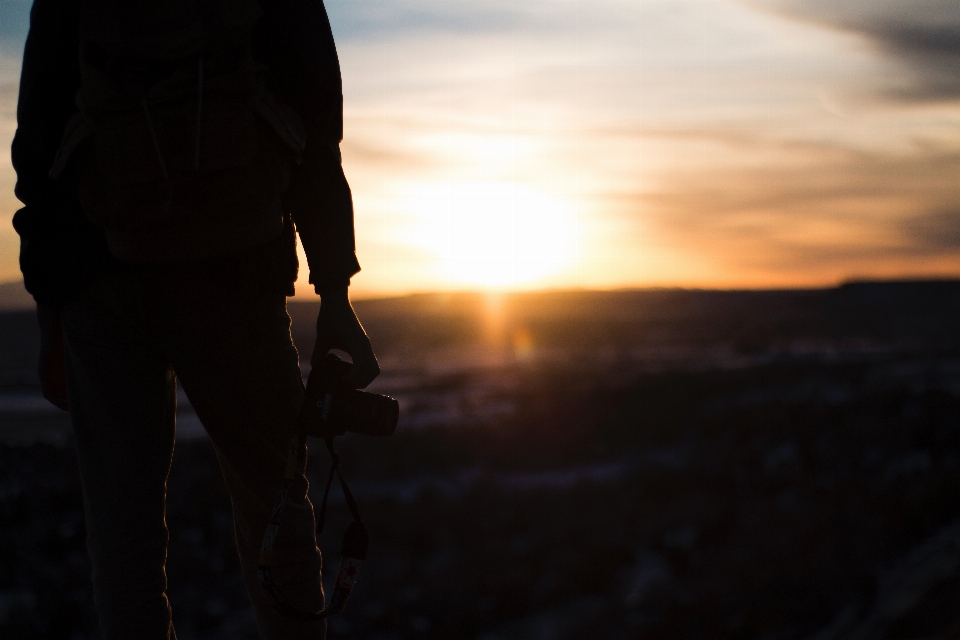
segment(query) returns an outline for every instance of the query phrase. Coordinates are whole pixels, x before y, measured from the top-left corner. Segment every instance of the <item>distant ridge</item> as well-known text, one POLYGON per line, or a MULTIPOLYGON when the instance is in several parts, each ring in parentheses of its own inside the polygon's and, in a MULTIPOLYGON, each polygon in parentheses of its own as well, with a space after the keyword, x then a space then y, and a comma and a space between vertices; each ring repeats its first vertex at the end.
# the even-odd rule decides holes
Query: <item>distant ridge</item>
MULTIPOLYGON (((354 306, 380 354, 413 362, 424 354, 519 349, 537 350, 541 353, 620 356, 683 349, 693 352, 714 349, 746 354, 858 349, 909 349, 960 354, 960 280, 850 282, 834 288, 765 290, 647 289, 608 291, 574 290, 506 294, 493 302, 482 293, 434 293, 355 301, 354 306)), ((20 281, 0 284, 0 384, 35 384, 39 336, 32 300, 20 281)), ((319 301, 289 301, 293 338, 303 359, 312 352, 319 301)))
MULTIPOLYGON (((661 288, 608 290, 566 290, 508 293, 493 300, 481 293, 429 293, 356 301, 353 305, 380 352, 424 353, 438 347, 461 349, 480 343, 508 344, 521 338, 540 349, 589 352, 628 353, 679 345, 695 349, 728 348, 751 353, 829 345, 839 348, 891 348, 960 349, 960 280, 893 280, 885 281, 854 281, 830 288, 743 290, 661 288)), ((312 351, 318 301, 291 301, 288 306, 293 322, 293 336, 302 354, 312 351)))
POLYGON ((0 312, 18 311, 29 310, 33 308, 35 303, 32 297, 26 290, 22 280, 4 283, 0 283, 0 312))
MULTIPOLYGON (((836 287, 820 287, 785 289, 773 287, 768 289, 724 289, 669 287, 631 287, 608 290, 576 289, 563 289, 506 293, 502 297, 519 301, 523 300, 568 299, 587 298, 593 301, 600 299, 622 299, 634 296, 698 294, 737 293, 745 294, 819 292, 834 291, 856 296, 879 297, 902 295, 906 293, 923 296, 956 295, 960 290, 960 279, 936 279, 870 280, 853 280, 845 282, 836 287)), ((478 292, 465 291, 461 292, 419 293, 391 296, 379 296, 357 300, 355 304, 370 307, 419 307, 434 308, 467 303, 471 306, 481 304, 486 295, 478 292)), ((32 310, 36 303, 24 287, 22 280, 0 283, 0 312, 32 310)), ((319 301, 293 298, 288 301, 296 306, 317 306, 319 301)))

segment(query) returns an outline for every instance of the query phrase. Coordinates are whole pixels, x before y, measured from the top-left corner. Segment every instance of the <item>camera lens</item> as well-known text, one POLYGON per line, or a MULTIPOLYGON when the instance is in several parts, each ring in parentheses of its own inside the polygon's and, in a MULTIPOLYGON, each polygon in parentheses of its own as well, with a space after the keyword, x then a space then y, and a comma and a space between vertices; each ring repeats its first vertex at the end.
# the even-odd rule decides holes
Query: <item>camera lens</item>
POLYGON ((341 434, 345 431, 380 437, 391 435, 395 430, 399 415, 399 405, 397 401, 387 396, 350 389, 337 391, 333 400, 328 422, 335 433, 341 434))
POLYGON ((397 425, 399 416, 399 404, 397 400, 386 396, 379 396, 377 404, 375 408, 371 425, 378 435, 387 436, 392 435, 397 425))

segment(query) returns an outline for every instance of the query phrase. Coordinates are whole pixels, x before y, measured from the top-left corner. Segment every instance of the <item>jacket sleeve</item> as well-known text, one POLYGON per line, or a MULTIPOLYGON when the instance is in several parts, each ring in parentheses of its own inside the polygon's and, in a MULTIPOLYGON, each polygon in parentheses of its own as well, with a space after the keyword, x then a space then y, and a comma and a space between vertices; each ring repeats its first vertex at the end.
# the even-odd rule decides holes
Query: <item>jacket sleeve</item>
POLYGON ((264 15, 254 32, 254 56, 270 68, 273 81, 284 99, 300 116, 304 124, 307 140, 301 164, 294 169, 290 186, 284 198, 285 209, 292 215, 309 263, 310 281, 318 291, 348 286, 351 276, 360 270, 356 257, 352 196, 341 166, 338 146, 343 131, 341 74, 335 45, 327 14, 321 0, 262 0, 264 15))
POLYGON ((38 302, 57 305, 67 301, 98 270, 111 260, 102 230, 86 219, 72 186, 51 180, 49 172, 60 144, 66 122, 76 110, 75 97, 80 85, 78 62, 78 26, 77 3, 63 0, 35 0, 31 12, 30 27, 24 51, 17 110, 18 127, 11 147, 11 159, 17 175, 15 194, 24 205, 14 216, 13 224, 21 239, 20 262, 26 288, 38 302))

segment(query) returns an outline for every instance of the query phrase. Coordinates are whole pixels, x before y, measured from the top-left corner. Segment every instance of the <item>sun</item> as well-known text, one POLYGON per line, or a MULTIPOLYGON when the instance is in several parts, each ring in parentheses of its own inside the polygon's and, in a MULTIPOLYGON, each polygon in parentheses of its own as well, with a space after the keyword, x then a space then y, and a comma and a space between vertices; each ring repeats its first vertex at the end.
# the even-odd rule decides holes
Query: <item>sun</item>
POLYGON ((431 254, 435 260, 436 275, 447 282, 493 288, 534 285, 565 269, 572 268, 576 262, 579 231, 572 204, 560 197, 511 183, 443 183, 422 186, 409 190, 404 207, 412 218, 408 241, 431 254))

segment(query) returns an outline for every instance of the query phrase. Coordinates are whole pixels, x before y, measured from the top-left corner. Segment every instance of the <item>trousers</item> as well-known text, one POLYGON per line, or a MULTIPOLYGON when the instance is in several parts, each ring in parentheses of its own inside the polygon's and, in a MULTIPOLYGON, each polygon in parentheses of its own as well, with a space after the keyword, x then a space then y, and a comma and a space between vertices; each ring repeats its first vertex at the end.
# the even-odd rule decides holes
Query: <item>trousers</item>
MULTIPOLYGON (((263 640, 323 639, 326 622, 303 622, 283 618, 260 588, 256 569, 259 549, 282 477, 303 392, 297 352, 291 338, 284 290, 262 283, 262 256, 254 254, 190 264, 120 271, 103 275, 61 310, 67 365, 68 394, 82 483, 95 602, 104 640, 175 640, 165 568, 169 535, 165 519, 166 485, 175 443, 176 385, 178 378, 213 444, 231 499, 239 559, 263 640)), ((307 495, 306 450, 301 441, 298 467, 275 548, 272 575, 288 599, 301 610, 319 610, 324 598, 320 579, 321 557, 315 541, 313 508, 307 495)))

